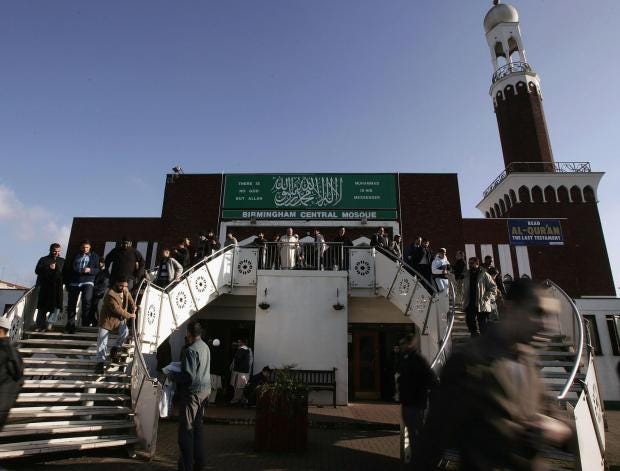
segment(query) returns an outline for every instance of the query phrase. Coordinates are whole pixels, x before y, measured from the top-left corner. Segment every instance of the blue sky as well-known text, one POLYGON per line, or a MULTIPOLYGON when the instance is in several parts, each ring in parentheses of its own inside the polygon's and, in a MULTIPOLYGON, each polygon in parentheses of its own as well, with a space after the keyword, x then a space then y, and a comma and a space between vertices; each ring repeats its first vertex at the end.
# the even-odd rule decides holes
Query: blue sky
MULTIPOLYGON (((493 70, 481 23, 491 1, 354 0, 132 1, 109 0, 104 2, 24 0, 0 4, 0 163, 0 279, 31 283, 35 259, 44 254, 50 241, 65 238, 73 216, 155 216, 160 214, 165 174, 178 162, 188 173, 277 171, 302 172, 458 172, 464 216, 479 217, 475 206, 487 185, 498 175, 503 165, 497 128, 488 91, 493 70)), ((529 62, 541 76, 545 110, 556 161, 591 161, 594 170, 606 171, 599 193, 601 215, 613 268, 620 264, 620 209, 615 200, 620 182, 620 166, 615 138, 620 128, 620 95, 616 88, 620 64, 614 57, 620 6, 616 0, 586 2, 575 0, 515 0, 529 62)))

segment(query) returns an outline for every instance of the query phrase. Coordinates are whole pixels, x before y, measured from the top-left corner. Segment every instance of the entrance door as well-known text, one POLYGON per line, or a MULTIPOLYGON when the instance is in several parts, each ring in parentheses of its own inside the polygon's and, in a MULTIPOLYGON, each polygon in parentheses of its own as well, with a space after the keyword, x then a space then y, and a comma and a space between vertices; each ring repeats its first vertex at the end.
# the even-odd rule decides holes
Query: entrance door
POLYGON ((354 391, 355 399, 380 399, 380 362, 379 333, 370 331, 353 331, 353 362, 354 384, 354 391))

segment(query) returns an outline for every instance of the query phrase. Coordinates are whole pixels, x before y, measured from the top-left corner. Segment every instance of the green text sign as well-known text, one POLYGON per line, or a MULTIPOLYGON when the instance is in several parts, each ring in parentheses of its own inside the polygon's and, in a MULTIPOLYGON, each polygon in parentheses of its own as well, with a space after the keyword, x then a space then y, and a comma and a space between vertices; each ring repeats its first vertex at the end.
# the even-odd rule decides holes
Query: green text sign
POLYGON ((223 209, 288 209, 345 210, 396 209, 397 205, 395 174, 262 174, 258 175, 225 175, 223 209))

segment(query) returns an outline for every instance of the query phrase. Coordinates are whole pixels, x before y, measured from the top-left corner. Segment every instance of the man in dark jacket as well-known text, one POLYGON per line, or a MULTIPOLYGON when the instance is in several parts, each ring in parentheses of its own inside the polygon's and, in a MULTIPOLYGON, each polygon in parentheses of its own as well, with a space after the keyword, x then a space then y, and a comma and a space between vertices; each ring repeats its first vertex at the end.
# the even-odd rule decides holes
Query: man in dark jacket
POLYGON ((377 233, 373 234, 371 238, 370 245, 371 247, 375 247, 380 250, 387 251, 389 250, 389 241, 385 231, 384 227, 379 227, 377 233))
POLYGON ((178 441, 180 453, 178 470, 183 471, 202 470, 205 463, 204 450, 205 446, 203 436, 203 403, 209 396, 211 387, 210 380, 210 349, 202 339, 202 327, 198 321, 190 321, 187 328, 188 347, 184 349, 181 359, 181 372, 172 375, 178 386, 177 393, 179 400, 179 418, 178 441))
POLYGON ((130 241, 124 236, 119 246, 114 248, 106 257, 106 269, 110 274, 110 285, 112 286, 120 279, 127 280, 129 292, 133 290, 137 277, 144 273, 145 265, 144 259, 142 255, 139 251, 132 247, 130 241))
POLYGON ((186 246, 186 238, 180 239, 176 246, 171 250, 171 256, 179 262, 183 268, 183 272, 184 271, 191 266, 190 254, 186 246))
POLYGON ((93 293, 93 297, 91 305, 91 310, 90 319, 98 325, 99 313, 99 305, 109 287, 109 273, 105 269, 105 260, 102 256, 99 260, 99 271, 95 277, 93 293))
POLYGON ((8 335, 11 325, 11 321, 6 317, 2 316, 0 319, 0 432, 5 424, 10 410, 13 406, 23 383, 23 363, 19 354, 12 344, 8 335))
POLYGON ((50 247, 48 255, 39 259, 35 269, 37 276, 37 287, 39 288, 37 310, 38 309, 36 321, 37 331, 51 330, 53 324, 57 319, 59 312, 63 306, 63 276, 64 258, 60 257, 61 247, 59 243, 52 243, 50 247))
POLYGON ((264 235, 264 231, 260 231, 257 236, 253 241, 253 246, 258 247, 258 269, 263 269, 266 263, 266 254, 267 240, 264 235))
POLYGON ((232 372, 230 384, 234 389, 234 395, 231 404, 236 404, 240 402, 244 402, 243 392, 245 387, 249 382, 253 361, 253 357, 252 350, 246 345, 246 341, 243 339, 239 339, 237 352, 235 354, 231 368, 232 372))
POLYGON ((66 332, 72 334, 75 332, 75 322, 77 302, 81 292, 82 322, 82 326, 93 326, 95 321, 91 317, 91 307, 93 296, 95 278, 99 271, 99 256, 91 250, 91 244, 89 240, 83 240, 80 244, 80 252, 73 257, 71 263, 65 265, 66 275, 66 279, 68 286, 68 294, 67 321, 66 332))
POLYGON ((350 247, 353 247, 353 242, 350 237, 346 233, 346 228, 341 226, 338 230, 338 234, 334 240, 337 245, 332 245, 331 250, 337 251, 336 255, 331 258, 335 260, 340 270, 348 270, 349 266, 349 253, 350 247))
POLYGON ((399 395, 401 406, 402 418, 408 433, 410 442, 414 442, 422 428, 424 413, 427 407, 429 390, 436 386, 437 380, 426 359, 420 355, 419 350, 420 337, 414 333, 410 333, 401 342, 402 350, 399 362, 398 379, 399 395))
POLYGON ((420 438, 413 446, 412 459, 414 469, 423 471, 435 469, 445 449, 458 448, 461 460, 460 469, 468 471, 513 470, 527 471, 545 469, 541 465, 540 454, 546 443, 566 444, 572 435, 572 431, 553 405, 542 381, 535 351, 528 345, 534 336, 544 329, 545 318, 557 314, 559 302, 529 280, 517 280, 508 292, 501 321, 493 324, 485 335, 473 340, 450 357, 442 370, 440 386, 432 396, 428 417, 420 438))

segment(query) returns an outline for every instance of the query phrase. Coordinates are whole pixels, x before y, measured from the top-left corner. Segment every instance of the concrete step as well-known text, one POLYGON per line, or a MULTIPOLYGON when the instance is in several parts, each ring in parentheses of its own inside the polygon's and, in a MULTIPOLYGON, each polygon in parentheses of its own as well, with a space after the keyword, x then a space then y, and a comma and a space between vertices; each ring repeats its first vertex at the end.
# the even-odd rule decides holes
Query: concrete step
POLYGON ((90 436, 74 437, 33 441, 25 443, 5 444, 0 444, 0 459, 16 458, 41 454, 100 448, 115 447, 137 443, 137 438, 133 435, 118 435, 98 436, 90 436))
POLYGON ((18 404, 29 403, 44 403, 48 404, 73 402, 92 401, 100 401, 119 402, 131 400, 130 396, 121 394, 97 393, 78 393, 56 392, 35 392, 33 393, 20 393, 16 401, 18 404))
POLYGON ((96 340, 99 332, 85 332, 77 331, 73 334, 68 334, 63 332, 53 331, 40 332, 32 331, 28 331, 24 333, 24 337, 33 338, 53 338, 80 339, 89 339, 96 340))
MULTIPOLYGON (((542 370, 541 374, 543 378, 552 379, 568 379, 570 372, 562 372, 552 371, 542 370)), ((586 375, 582 374, 577 374, 575 378, 578 379, 584 380, 586 375)))
POLYGON ((21 345, 29 346, 42 345, 50 347, 59 346, 65 346, 69 347, 73 346, 78 347, 88 347, 96 345, 96 341, 90 340, 78 340, 61 338, 52 340, 43 338, 45 339, 31 339, 19 340, 14 343, 21 345))
POLYGON ((92 432, 99 432, 107 430, 124 429, 130 429, 134 427, 134 422, 126 420, 96 420, 90 421, 79 420, 75 421, 32 422, 25 424, 6 424, 0 434, 0 438, 40 435, 47 435, 74 434, 92 432))
MULTIPOLYGON (((84 389, 88 388, 105 389, 127 389, 131 388, 131 384, 128 382, 123 382, 119 381, 115 382, 109 381, 91 381, 77 380, 71 381, 70 380, 54 380, 25 380, 22 389, 84 389)), ((119 374, 111 376, 120 379, 129 378, 128 375, 119 374)), ((111 375, 105 375, 108 377, 111 375)))
POLYGON ((551 351, 545 350, 538 350, 537 353, 538 356, 551 357, 556 357, 575 358, 576 356, 575 352, 559 351, 555 350, 551 351))
POLYGON ((557 367, 572 368, 574 364, 574 362, 566 361, 550 361, 544 360, 542 361, 537 361, 538 365, 544 368, 545 367, 557 367))
MULTIPOLYGON (((91 347, 86 349, 82 348, 73 348, 69 349, 57 348, 18 348, 18 351, 23 355, 43 354, 48 355, 70 355, 91 356, 96 355, 96 344, 91 347)), ((133 351, 133 347, 129 348, 125 348, 119 354, 127 356, 128 353, 133 351)), ((108 347, 108 352, 111 350, 108 347)))
MULTIPOLYGON (((60 366, 64 365, 69 366, 73 365, 78 366, 86 366, 90 365, 94 366, 98 363, 97 360, 93 359, 92 360, 75 358, 53 358, 31 357, 23 358, 23 361, 26 366, 33 365, 51 365, 60 366)), ((112 363, 106 362, 107 365, 112 363)), ((38 368, 37 366, 32 368, 38 368)))
POLYGON ((90 369, 66 368, 24 368, 24 376, 51 376, 60 377, 64 376, 71 377, 82 377, 86 376, 91 377, 127 377, 127 374, 121 372, 116 369, 116 371, 107 371, 102 374, 95 373, 94 368, 90 369))
POLYGON ((9 419, 25 419, 54 417, 70 417, 98 415, 127 415, 132 414, 132 409, 127 407, 109 405, 111 406, 38 406, 16 407, 12 408, 9 413, 9 419))

